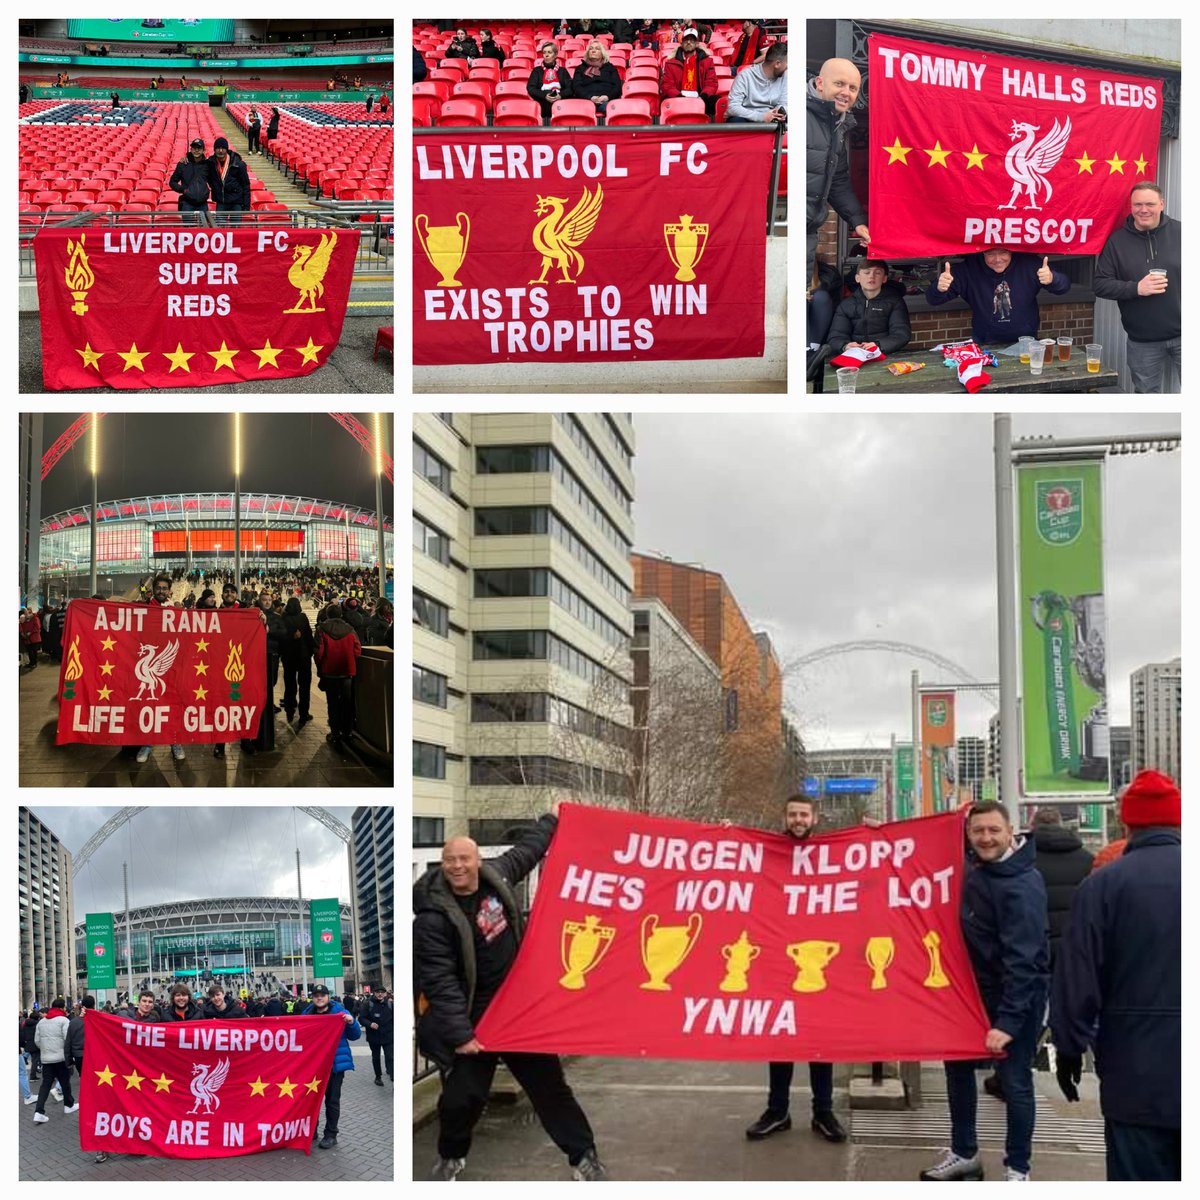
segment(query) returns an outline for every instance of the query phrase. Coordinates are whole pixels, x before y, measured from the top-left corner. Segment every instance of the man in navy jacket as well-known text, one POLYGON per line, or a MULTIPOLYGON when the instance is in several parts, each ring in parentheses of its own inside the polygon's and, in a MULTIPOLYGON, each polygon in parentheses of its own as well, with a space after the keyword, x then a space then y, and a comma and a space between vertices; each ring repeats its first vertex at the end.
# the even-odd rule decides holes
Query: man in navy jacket
POLYGON ((1121 817, 1131 833, 1122 857, 1086 878, 1076 893, 1055 966, 1050 1020, 1060 1085, 1069 1100, 1077 1100, 1084 1051, 1094 1048, 1105 1127, 1108 1180, 1160 1181, 1181 1179, 1181 795, 1171 778, 1148 769, 1135 777, 1122 798, 1121 817))

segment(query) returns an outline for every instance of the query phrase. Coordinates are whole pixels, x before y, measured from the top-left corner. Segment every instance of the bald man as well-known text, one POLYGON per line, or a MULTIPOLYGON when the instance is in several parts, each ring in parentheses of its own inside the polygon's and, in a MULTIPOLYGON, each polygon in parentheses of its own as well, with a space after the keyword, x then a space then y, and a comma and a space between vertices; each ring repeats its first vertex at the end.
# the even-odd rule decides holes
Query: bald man
POLYGON ((475 1037, 475 1027, 513 965, 525 925, 515 887, 545 856, 557 824, 558 804, 520 835, 510 850, 494 859, 482 860, 477 845, 470 837, 451 838, 443 847, 441 863, 430 868, 414 886, 414 974, 418 1001, 417 1040, 424 1054, 438 1065, 442 1086, 439 1102, 438 1156, 431 1178, 451 1182, 464 1170, 474 1127, 486 1106, 494 1073, 501 1058, 524 1090, 548 1135, 567 1156, 576 1180, 605 1180, 608 1174, 597 1156, 592 1129, 565 1079, 559 1058, 549 1054, 491 1052, 475 1037))
POLYGON ((857 101, 861 85, 860 71, 849 60, 836 58, 825 61, 818 76, 807 84, 807 277, 811 284, 814 277, 817 237, 831 206, 849 225, 855 237, 867 243, 870 239, 867 217, 850 184, 847 141, 857 122, 851 111, 857 101))

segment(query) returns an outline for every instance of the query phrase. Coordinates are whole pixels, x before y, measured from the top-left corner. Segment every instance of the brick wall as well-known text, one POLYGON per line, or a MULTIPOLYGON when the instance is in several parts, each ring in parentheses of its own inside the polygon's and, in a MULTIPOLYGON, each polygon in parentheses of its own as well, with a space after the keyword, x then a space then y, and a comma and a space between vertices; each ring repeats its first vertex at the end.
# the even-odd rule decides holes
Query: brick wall
MULTIPOLYGON (((969 309, 934 309, 910 314, 913 336, 907 348, 913 350, 927 349, 942 342, 969 338, 971 333, 971 313, 969 309)), ((1094 337, 1094 305, 1090 302, 1063 304, 1049 304, 1044 300, 1040 301, 1041 324, 1038 335, 1045 337, 1072 336, 1077 347, 1094 337)))

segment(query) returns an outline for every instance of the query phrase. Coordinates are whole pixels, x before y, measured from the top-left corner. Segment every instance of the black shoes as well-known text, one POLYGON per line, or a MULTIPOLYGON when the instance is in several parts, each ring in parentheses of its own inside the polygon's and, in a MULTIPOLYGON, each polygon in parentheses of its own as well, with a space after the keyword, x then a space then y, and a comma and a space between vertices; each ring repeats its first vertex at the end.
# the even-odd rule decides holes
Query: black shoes
POLYGON ((224 759, 226 756, 226 750, 225 745, 221 743, 214 744, 213 757, 217 759, 224 759))
POLYGON ((381 1076, 376 1076, 374 1080, 375 1085, 380 1087, 384 1086, 383 1081, 381 1076))
POLYGON ((327 1131, 319 1143, 319 1148, 326 1149, 336 1146, 337 1142, 337 1133, 331 1133, 327 1131))
POLYGON ((814 1113, 811 1123, 812 1130, 819 1133, 825 1140, 836 1143, 846 1142, 847 1138, 847 1133, 832 1111, 814 1113))
POLYGON ((768 1109, 745 1132, 747 1139, 752 1140, 762 1140, 776 1132, 790 1130, 793 1125, 789 1114, 779 1115, 768 1109))

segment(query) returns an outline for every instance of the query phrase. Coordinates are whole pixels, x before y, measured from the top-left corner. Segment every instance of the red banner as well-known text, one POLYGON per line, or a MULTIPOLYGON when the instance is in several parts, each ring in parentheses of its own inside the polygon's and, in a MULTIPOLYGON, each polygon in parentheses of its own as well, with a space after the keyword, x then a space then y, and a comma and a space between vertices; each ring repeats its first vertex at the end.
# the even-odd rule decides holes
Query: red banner
POLYGON ((337 1047, 345 1025, 342 1015, 155 1023, 149 1024, 95 1011, 86 1015, 84 1065, 80 1087, 80 1149, 192 1159, 238 1156, 287 1147, 309 1152, 337 1047))
POLYGON ((963 857, 962 818, 953 813, 871 829, 853 828, 798 842, 786 835, 564 805, 552 847, 543 865, 530 923, 514 967, 476 1030, 486 1050, 725 1060, 848 1061, 984 1058, 987 1022, 959 927, 959 902, 963 857))
POLYGON ((760 132, 696 134, 643 126, 635 130, 508 128, 481 136, 450 132, 414 138, 414 360, 417 365, 504 362, 594 362, 761 357, 764 346, 765 223, 773 140, 760 132))
POLYGON ((1162 80, 905 40, 873 33, 870 38, 870 199, 871 253, 883 257, 914 257, 980 251, 993 244, 1035 253, 1098 254, 1111 231, 1129 215, 1129 196, 1134 183, 1156 181, 1163 94, 1162 80))
POLYGON ((68 604, 59 681, 58 744, 77 742, 105 744, 154 745, 227 742, 256 736, 266 694, 266 630, 260 613, 253 609, 196 609, 78 599, 68 604))
POLYGON ((117 388, 194 387, 307 375, 324 365, 340 337, 359 239, 355 230, 139 227, 41 230, 34 240, 42 337, 44 383, 48 391, 106 385, 117 388))

